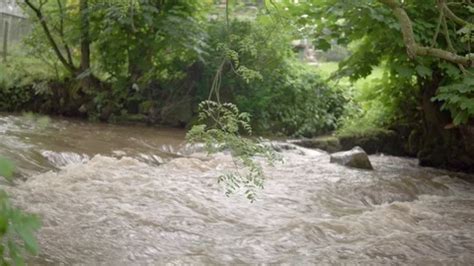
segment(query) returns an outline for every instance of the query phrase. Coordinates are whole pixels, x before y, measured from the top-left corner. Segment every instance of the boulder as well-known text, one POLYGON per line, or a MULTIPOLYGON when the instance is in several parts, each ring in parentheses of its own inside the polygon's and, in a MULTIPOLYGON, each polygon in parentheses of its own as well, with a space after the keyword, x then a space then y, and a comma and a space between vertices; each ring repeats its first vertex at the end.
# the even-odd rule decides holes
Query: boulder
POLYGON ((331 154, 330 159, 330 163, 335 163, 346 166, 356 168, 369 170, 373 170, 373 168, 366 152, 362 148, 358 147, 355 147, 351 150, 343 152, 339 152, 331 154))

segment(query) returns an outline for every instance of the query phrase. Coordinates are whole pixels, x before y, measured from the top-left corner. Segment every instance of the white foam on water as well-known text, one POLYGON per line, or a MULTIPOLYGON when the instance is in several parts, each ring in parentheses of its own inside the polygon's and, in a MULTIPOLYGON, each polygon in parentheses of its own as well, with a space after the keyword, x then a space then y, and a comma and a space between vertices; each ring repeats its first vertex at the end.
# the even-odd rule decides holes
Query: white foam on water
POLYGON ((80 121, 52 119, 47 127, 36 127, 27 119, 16 116, 1 116, 0 121, 0 154, 14 161, 25 179, 5 188, 16 205, 41 217, 44 224, 38 234, 41 250, 39 257, 29 259, 30 265, 99 265, 222 264, 273 264, 308 265, 321 264, 378 265, 382 264, 451 265, 474 265, 474 185, 461 179, 470 177, 445 171, 418 167, 416 160, 387 156, 370 156, 375 171, 362 171, 331 164, 327 153, 279 143, 274 145, 281 153, 284 163, 265 167, 266 181, 254 204, 241 195, 225 196, 223 188, 217 182, 218 175, 235 170, 232 158, 225 153, 208 156, 200 145, 182 145, 183 131, 87 123, 80 121))
POLYGON ((268 178, 255 203, 250 203, 240 195, 226 197, 216 181, 218 175, 233 168, 233 163, 229 155, 219 154, 206 158, 178 158, 158 167, 129 157, 116 158, 98 155, 80 164, 68 164, 57 172, 49 172, 34 176, 24 183, 9 189, 15 203, 43 217, 44 224, 38 236, 43 251, 34 263, 95 264, 121 265, 173 263, 177 264, 280 263, 299 264, 330 263, 371 264, 468 263, 474 262, 474 220, 472 184, 447 176, 445 172, 433 170, 428 171, 413 165, 411 160, 387 156, 371 158, 377 171, 372 172, 355 170, 328 163, 330 158, 324 153, 302 153, 293 151, 283 151, 285 163, 265 168, 268 178))
POLYGON ((41 155, 45 158, 54 166, 58 168, 64 167, 71 164, 81 164, 86 162, 90 160, 89 156, 85 154, 80 154, 72 152, 61 152, 47 151, 43 151, 42 150, 41 155))

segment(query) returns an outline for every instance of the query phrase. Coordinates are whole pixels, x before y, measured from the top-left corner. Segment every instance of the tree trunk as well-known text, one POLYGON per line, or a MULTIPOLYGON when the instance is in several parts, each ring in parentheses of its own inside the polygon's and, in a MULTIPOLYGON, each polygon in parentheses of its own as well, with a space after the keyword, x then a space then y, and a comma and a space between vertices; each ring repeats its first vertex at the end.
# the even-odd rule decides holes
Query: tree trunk
POLYGON ((440 110, 441 104, 431 100, 435 95, 443 80, 441 72, 435 70, 431 79, 424 80, 421 85, 422 91, 423 133, 421 144, 421 148, 418 154, 420 165, 424 166, 439 167, 457 170, 470 171, 474 171, 474 151, 469 144, 473 136, 469 135, 469 130, 470 126, 458 127, 452 126, 452 120, 449 113, 440 110))
POLYGON ((80 0, 80 5, 81 27, 81 55, 80 70, 81 72, 90 71, 90 47, 89 24, 89 19, 88 0, 80 0))
POLYGON ((87 93, 92 90, 101 88, 101 84, 100 80, 95 77, 92 73, 91 68, 91 53, 90 48, 91 44, 90 35, 90 24, 88 0, 80 0, 79 9, 80 7, 80 33, 81 57, 79 70, 77 72, 77 77, 79 80, 82 92, 87 93))

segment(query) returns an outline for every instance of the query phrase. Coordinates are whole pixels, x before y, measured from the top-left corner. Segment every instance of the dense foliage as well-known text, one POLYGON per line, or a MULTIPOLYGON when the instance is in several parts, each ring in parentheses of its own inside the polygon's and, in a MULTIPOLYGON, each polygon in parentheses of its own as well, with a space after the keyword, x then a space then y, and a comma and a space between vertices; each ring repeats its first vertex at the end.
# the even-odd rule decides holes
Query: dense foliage
MULTIPOLYGON (((401 113, 408 114, 405 107, 418 105, 412 99, 419 96, 418 90, 421 83, 433 76, 433 72, 442 72, 444 77, 443 84, 455 83, 471 75, 469 66, 459 67, 437 57, 423 56, 412 57, 406 50, 406 45, 401 33, 402 27, 390 8, 385 5, 383 1, 374 0, 366 1, 310 0, 288 5, 291 14, 303 28, 303 33, 313 38, 317 47, 324 49, 331 48, 330 43, 336 42, 345 45, 351 45, 353 52, 351 56, 340 64, 342 75, 348 75, 354 80, 366 77, 371 74, 375 67, 383 66, 386 73, 375 90, 380 97, 386 97, 384 104, 400 107, 401 113)), ((404 1, 403 7, 412 19, 416 42, 429 47, 439 47, 443 49, 455 51, 468 57, 471 52, 470 45, 473 36, 471 26, 467 25, 459 27, 438 12, 437 1, 404 1)), ((473 7, 463 1, 459 1, 451 7, 456 14, 463 18, 472 18, 473 7)))
MULTIPOLYGON (((2 67, 8 75, 8 79, 0 77, 0 94, 13 101, 1 102, 2 110, 17 111, 28 109, 42 112, 86 116, 90 118, 112 121, 137 120, 181 126, 189 123, 196 114, 198 104, 208 96, 214 81, 216 69, 221 68, 220 93, 225 100, 234 102, 242 110, 252 115, 253 126, 256 131, 295 136, 313 136, 335 129, 337 122, 343 111, 343 106, 346 101, 338 88, 326 85, 312 68, 296 59, 290 43, 294 37, 293 28, 283 20, 267 15, 265 10, 251 12, 238 2, 233 3, 228 17, 221 15, 226 13, 208 1, 137 1, 133 2, 113 1, 87 1, 89 59, 84 59, 82 36, 84 22, 81 16, 81 1, 25 1, 40 11, 47 24, 47 31, 39 20, 11 64, 2 67), (83 64, 89 65, 88 69, 80 69, 83 64), (52 36, 54 43, 48 40, 48 34, 52 36)), ((25 3, 24 7, 33 19, 38 17, 34 9, 25 3)))
POLYGON ((474 77, 467 77, 460 82, 451 84, 446 86, 440 87, 437 96, 432 100, 443 101, 442 110, 447 110, 451 113, 453 117, 453 121, 454 125, 466 124, 470 118, 474 117, 474 77))
POLYGON ((261 15, 255 22, 234 20, 228 26, 222 23, 218 23, 210 26, 210 50, 206 59, 205 75, 199 86, 199 90, 202 94, 206 95, 214 77, 214 72, 222 62, 222 54, 226 55, 229 59, 223 67, 220 82, 220 93, 225 100, 235 102, 239 108, 252 115, 253 127, 260 132, 272 132, 286 135, 303 136, 313 136, 335 129, 337 120, 342 114, 344 104, 346 100, 337 86, 331 87, 324 83, 313 68, 297 60, 290 44, 292 36, 288 30, 286 25, 265 15, 261 15))
POLYGON ((308 0, 296 4, 288 3, 287 12, 301 27, 303 33, 313 38, 316 45, 322 49, 328 49, 331 43, 350 46, 352 51, 351 55, 340 63, 340 76, 347 76, 356 81, 369 76, 377 68, 383 68, 382 78, 377 80, 365 91, 371 100, 365 101, 361 115, 347 119, 349 127, 356 128, 360 121, 377 121, 378 125, 389 126, 409 124, 413 131, 410 137, 414 143, 421 142, 418 154, 422 164, 452 166, 465 169, 472 169, 474 154, 469 145, 470 134, 468 129, 473 122, 471 108, 474 104, 470 82, 473 72, 471 43, 473 39, 473 15, 474 9, 470 1, 454 1, 449 4, 442 0, 417 1, 380 0, 360 1, 308 0), (439 110, 448 111, 447 115, 439 110))

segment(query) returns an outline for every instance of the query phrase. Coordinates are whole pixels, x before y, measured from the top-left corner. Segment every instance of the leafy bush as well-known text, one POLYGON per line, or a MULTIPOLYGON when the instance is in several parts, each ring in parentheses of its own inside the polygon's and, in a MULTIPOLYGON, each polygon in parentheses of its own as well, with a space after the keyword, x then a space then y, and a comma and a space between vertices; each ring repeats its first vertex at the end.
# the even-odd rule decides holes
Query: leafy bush
POLYGON ((362 136, 369 135, 388 125, 392 120, 395 115, 394 112, 394 108, 390 103, 391 101, 387 98, 387 94, 379 93, 384 90, 382 79, 382 74, 378 71, 374 71, 374 73, 364 79, 359 80, 356 82, 350 82, 344 83, 346 89, 346 93, 349 93, 352 100, 346 107, 345 111, 339 122, 339 127, 337 131, 337 135, 345 135, 362 136))
POLYGON ((292 37, 286 26, 276 22, 263 15, 252 22, 233 20, 227 29, 226 23, 215 23, 210 26, 210 49, 205 60, 206 64, 202 81, 198 85, 198 90, 203 98, 207 96, 214 77, 215 69, 219 68, 222 61, 223 47, 231 53, 232 63, 223 65, 220 81, 220 94, 224 101, 236 103, 240 109, 251 114, 253 118, 252 127, 259 132, 270 132, 277 134, 299 136, 314 136, 335 129, 337 121, 342 114, 346 101, 338 87, 331 88, 317 75, 313 68, 297 60, 290 46, 292 37), (243 78, 251 75, 250 79, 243 78))
POLYGON ((42 59, 31 46, 22 44, 18 44, 12 46, 9 54, 8 61, 0 63, 0 90, 23 86, 32 84, 35 82, 54 79, 58 80, 62 78, 62 75, 58 71, 57 67, 42 59))
MULTIPOLYGON (((40 221, 36 216, 24 213, 20 210, 11 205, 11 203, 5 191, 0 190, 0 265, 23 265, 26 252, 35 255, 38 251, 38 246, 33 233, 40 228, 40 221)), ((10 179, 13 173, 14 166, 7 160, 0 158, 0 176, 10 179)))
POLYGON ((33 51, 23 45, 19 45, 12 47, 7 63, 0 63, 0 111, 18 111, 25 103, 30 102, 35 95, 50 94, 50 89, 47 85, 47 81, 54 79, 56 80, 60 79, 59 73, 55 73, 54 67, 49 65, 44 61, 33 56, 33 51))

